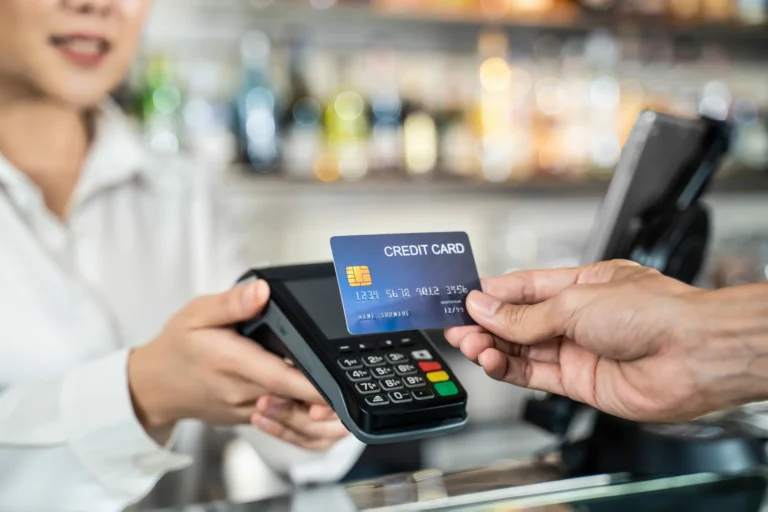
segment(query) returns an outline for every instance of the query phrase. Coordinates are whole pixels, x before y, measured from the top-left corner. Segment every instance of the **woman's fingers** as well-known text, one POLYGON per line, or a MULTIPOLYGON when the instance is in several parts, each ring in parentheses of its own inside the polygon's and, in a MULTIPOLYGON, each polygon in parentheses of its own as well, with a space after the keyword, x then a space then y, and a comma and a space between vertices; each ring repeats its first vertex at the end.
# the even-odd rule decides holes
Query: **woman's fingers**
POLYGON ((339 420, 336 414, 332 408, 326 405, 312 404, 309 408, 309 416, 313 421, 339 420))
MULTIPOLYGON (((317 421, 310 417, 310 408, 297 402, 269 396, 258 399, 256 410, 251 419, 253 424, 264 431, 285 441, 310 450, 325 450, 347 435, 348 431, 334 415, 328 419, 317 421)), ((322 410, 320 405, 312 415, 329 417, 328 410, 322 410)))

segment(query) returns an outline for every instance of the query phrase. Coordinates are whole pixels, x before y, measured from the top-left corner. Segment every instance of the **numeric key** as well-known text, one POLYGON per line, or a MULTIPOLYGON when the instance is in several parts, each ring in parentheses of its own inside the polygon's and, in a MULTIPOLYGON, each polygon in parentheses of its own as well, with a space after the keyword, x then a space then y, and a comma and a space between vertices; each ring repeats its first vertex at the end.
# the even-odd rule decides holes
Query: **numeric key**
POLYGON ((404 387, 401 380, 397 378, 391 378, 389 379, 384 379, 380 381, 381 387, 386 391, 401 389, 404 387))
POLYGON ((395 366, 395 371, 399 376, 412 375, 417 373, 417 368, 411 364, 405 363, 403 364, 399 364, 395 366))
POLYGON ((376 382, 359 382, 355 385, 358 392, 363 395, 366 395, 380 392, 381 388, 379 386, 376 382))
POLYGON ((350 381, 354 382, 358 382, 370 380, 371 376, 370 372, 366 369, 359 369, 357 370, 350 370, 346 372, 347 377, 350 381))
POLYGON ((403 378, 403 382, 407 388, 414 388, 423 387, 426 385, 426 381, 424 377, 420 375, 412 375, 403 378))
POLYGON ((386 358, 389 363, 394 364, 400 363, 408 361, 408 357, 404 353, 400 352, 391 352, 386 355, 386 358))
POLYGON ((375 378, 380 379, 394 377, 394 371, 391 367, 385 366, 378 366, 380 367, 375 367, 371 369, 372 372, 375 378))
POLYGON ((409 391, 403 390, 405 391, 394 391, 389 393, 389 396, 393 403, 403 403, 412 401, 412 397, 409 391))
POLYGON ((368 367, 373 367, 380 366, 385 364, 385 357, 378 355, 368 355, 363 357, 363 363, 368 367))
POLYGON ((359 358, 349 357, 347 358, 342 358, 338 360, 338 363, 341 368, 345 370, 353 370, 362 368, 362 364, 359 358))

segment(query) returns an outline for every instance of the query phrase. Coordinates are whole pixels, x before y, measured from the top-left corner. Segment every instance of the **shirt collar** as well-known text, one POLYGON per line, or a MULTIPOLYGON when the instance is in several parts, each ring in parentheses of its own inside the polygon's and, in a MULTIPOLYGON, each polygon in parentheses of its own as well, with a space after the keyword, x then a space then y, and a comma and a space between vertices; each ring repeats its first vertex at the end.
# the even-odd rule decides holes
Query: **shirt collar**
POLYGON ((116 105, 107 102, 98 110, 95 126, 95 135, 72 200, 73 207, 104 190, 141 177, 148 169, 145 150, 138 132, 116 105))
MULTIPOLYGON (((72 210, 90 197, 104 190, 141 177, 148 169, 148 164, 140 137, 130 122, 113 103, 107 102, 96 111, 95 134, 70 204, 72 210)), ((26 208, 33 201, 42 201, 40 190, 28 176, 16 168, 0 153, 0 187, 4 186, 13 200, 26 208)))

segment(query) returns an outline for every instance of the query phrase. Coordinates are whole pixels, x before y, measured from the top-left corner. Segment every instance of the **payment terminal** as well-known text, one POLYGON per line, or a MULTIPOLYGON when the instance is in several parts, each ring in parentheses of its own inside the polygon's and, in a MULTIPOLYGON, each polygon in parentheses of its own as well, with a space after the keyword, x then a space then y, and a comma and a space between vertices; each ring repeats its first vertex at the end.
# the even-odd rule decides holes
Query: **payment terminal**
POLYGON ((250 270, 237 281, 239 285, 263 278, 271 287, 270 302, 261 316, 237 325, 240 334, 257 342, 270 351, 290 361, 307 376, 337 414, 343 423, 358 439, 367 444, 380 444, 411 440, 445 434, 459 430, 467 423, 467 394, 429 338, 423 331, 413 331, 353 336, 348 332, 333 262, 250 270))

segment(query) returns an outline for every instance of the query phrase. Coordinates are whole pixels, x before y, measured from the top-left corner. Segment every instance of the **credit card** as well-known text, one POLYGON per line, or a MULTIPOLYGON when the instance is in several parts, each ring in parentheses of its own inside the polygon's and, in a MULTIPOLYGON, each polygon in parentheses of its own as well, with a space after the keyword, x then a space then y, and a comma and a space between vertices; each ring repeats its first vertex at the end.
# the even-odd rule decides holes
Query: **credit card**
POLYGON ((471 325, 475 323, 466 311, 466 298, 471 290, 480 290, 480 281, 468 235, 462 232, 340 236, 331 238, 331 247, 348 330, 352 335, 357 335, 471 325))

